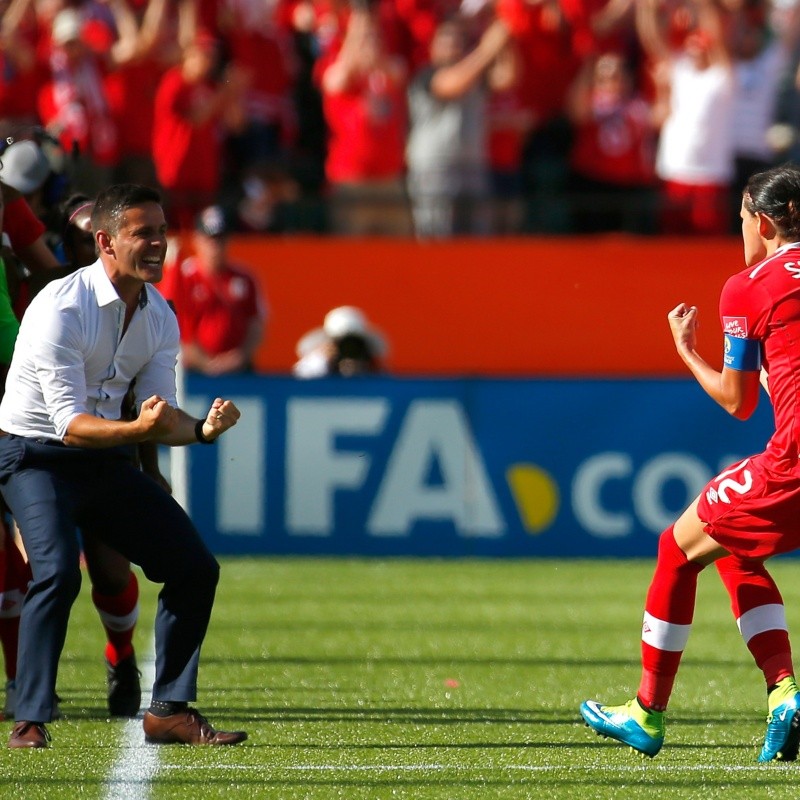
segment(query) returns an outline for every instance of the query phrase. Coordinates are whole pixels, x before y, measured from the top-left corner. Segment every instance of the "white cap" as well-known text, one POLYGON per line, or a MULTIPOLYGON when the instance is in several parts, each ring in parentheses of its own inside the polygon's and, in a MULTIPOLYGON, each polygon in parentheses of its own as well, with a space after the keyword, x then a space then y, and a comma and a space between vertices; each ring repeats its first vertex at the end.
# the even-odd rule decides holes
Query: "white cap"
POLYGON ((0 181, 23 194, 30 194, 42 186, 51 172, 50 162, 40 147, 34 142, 29 139, 12 143, 0 156, 0 181))
POLYGON ((374 356, 380 358, 385 356, 388 349, 384 336, 377 330, 370 325, 365 315, 361 309, 351 306, 342 306, 333 309, 327 313, 324 319, 323 326, 309 331, 301 337, 296 348, 297 355, 302 358, 307 356, 326 342, 333 339, 340 339, 349 335, 361 336, 367 341, 374 356))
POLYGON ((324 332, 332 339, 339 339, 349 335, 363 337, 369 344, 375 356, 382 356, 386 349, 386 344, 382 335, 370 325, 362 310, 353 306, 340 306, 329 311, 324 318, 323 327, 324 332))
POLYGON ((333 309, 326 314, 323 324, 323 328, 330 338, 340 338, 346 335, 363 335, 367 329, 367 322, 364 313, 358 308, 351 306, 342 306, 333 309))

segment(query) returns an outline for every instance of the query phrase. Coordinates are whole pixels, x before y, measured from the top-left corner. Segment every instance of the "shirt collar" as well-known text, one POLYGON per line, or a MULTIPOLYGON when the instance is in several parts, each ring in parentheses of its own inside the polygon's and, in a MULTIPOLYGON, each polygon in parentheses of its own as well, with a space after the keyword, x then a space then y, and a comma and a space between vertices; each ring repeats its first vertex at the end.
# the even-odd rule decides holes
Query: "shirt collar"
POLYGON ((788 250, 800 247, 800 242, 791 242, 785 244, 775 250, 774 256, 775 255, 782 253, 788 250))
MULTIPOLYGON (((91 282, 94 288, 98 306, 102 308, 116 302, 122 302, 114 286, 110 280, 100 259, 88 267, 91 282)), ((148 297, 145 284, 141 289, 138 305, 140 309, 144 309, 148 303, 148 297)))

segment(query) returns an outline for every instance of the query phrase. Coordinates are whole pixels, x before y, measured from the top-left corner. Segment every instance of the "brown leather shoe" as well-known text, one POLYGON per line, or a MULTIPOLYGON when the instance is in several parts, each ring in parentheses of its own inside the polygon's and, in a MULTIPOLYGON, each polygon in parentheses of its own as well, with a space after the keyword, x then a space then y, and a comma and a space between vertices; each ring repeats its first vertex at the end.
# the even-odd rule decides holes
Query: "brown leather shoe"
POLYGON ((43 723, 24 721, 17 721, 13 728, 7 746, 12 749, 21 748, 46 748, 51 738, 49 733, 43 723))
POLYGON ((142 723, 147 743, 161 744, 178 743, 196 745, 202 744, 215 745, 234 745, 247 740, 247 733, 242 731, 232 732, 216 731, 209 723, 196 709, 189 707, 184 711, 164 717, 159 717, 146 710, 142 723))

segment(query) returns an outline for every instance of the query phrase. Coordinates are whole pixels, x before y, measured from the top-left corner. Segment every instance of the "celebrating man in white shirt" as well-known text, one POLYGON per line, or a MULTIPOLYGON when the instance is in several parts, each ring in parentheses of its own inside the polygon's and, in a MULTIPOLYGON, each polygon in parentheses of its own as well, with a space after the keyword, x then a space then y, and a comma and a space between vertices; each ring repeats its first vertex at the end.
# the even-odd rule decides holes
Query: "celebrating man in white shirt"
POLYGON ((231 401, 215 398, 205 419, 196 420, 177 407, 175 369, 179 348, 177 318, 152 284, 161 279, 166 249, 166 224, 158 193, 145 187, 124 184, 111 186, 97 197, 91 223, 100 257, 95 263, 46 286, 29 306, 21 325, 0 410, 0 489, 19 526, 34 576, 23 605, 18 662, 16 721, 7 746, 14 748, 45 748, 50 736, 44 725, 52 718, 58 660, 65 641, 69 612, 80 587, 78 528, 84 536, 97 537, 140 566, 149 579, 162 585, 155 622, 156 666, 151 705, 144 717, 145 738, 154 743, 235 744, 246 739, 246 733, 217 731, 188 703, 195 700, 199 654, 213 605, 219 567, 180 505, 160 486, 138 470, 130 458, 132 446, 147 440, 170 445, 209 444, 237 422, 240 413, 231 401), (139 415, 134 421, 121 417, 122 399, 133 383, 139 415))

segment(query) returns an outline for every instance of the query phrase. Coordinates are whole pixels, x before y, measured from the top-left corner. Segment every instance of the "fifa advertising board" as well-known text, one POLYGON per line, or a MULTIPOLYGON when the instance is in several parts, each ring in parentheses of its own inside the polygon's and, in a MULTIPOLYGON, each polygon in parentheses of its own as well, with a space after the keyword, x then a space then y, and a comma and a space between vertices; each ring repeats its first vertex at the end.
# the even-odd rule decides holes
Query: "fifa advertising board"
POLYGON ((208 544, 218 554, 284 554, 412 556, 652 556, 659 533, 677 517, 711 477, 730 464, 763 449, 772 429, 771 408, 765 394, 754 417, 743 423, 728 416, 690 379, 641 380, 329 379, 303 381, 285 377, 246 376, 221 379, 189 375, 184 405, 199 415, 217 395, 233 399, 242 411, 242 420, 212 447, 186 448, 186 507, 208 544))

